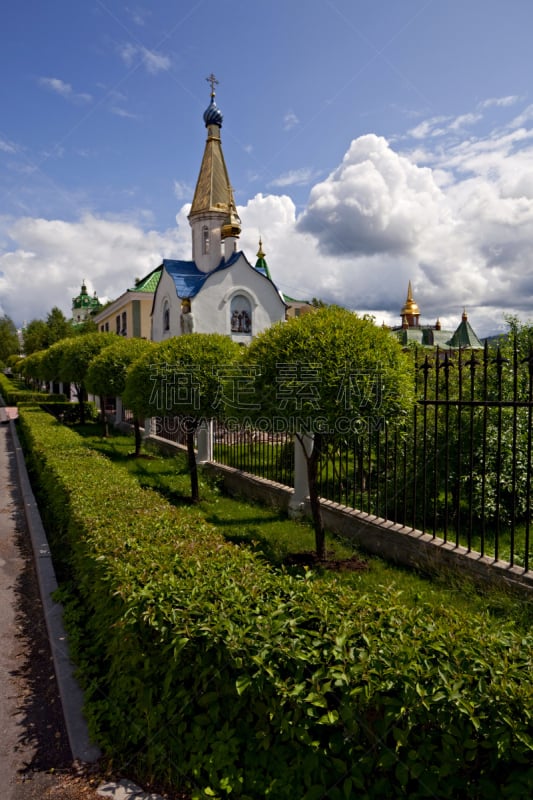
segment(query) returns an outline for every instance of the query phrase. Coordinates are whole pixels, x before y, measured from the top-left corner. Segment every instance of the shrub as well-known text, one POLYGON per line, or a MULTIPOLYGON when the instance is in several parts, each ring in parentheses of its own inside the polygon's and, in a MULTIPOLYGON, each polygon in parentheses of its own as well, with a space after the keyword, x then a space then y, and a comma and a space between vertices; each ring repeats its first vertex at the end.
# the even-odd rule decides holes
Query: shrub
POLYGON ((531 777, 532 635, 520 635, 508 625, 489 627, 484 616, 426 606, 405 610, 400 594, 387 586, 365 596, 316 579, 311 572, 300 578, 274 571, 247 550, 228 544, 194 507, 174 508, 149 490, 143 490, 129 473, 84 447, 79 437, 39 410, 22 409, 21 418, 30 464, 45 495, 54 551, 62 550, 62 561, 77 591, 66 594, 75 656, 85 688, 86 708, 93 736, 112 758, 137 765, 139 778, 153 777, 175 786, 189 785, 193 797, 299 798, 481 798, 524 797, 531 777))
MULTIPOLYGON (((40 402, 39 404, 42 409, 52 415, 61 422, 71 425, 79 424, 81 421, 81 412, 80 403, 73 403, 66 401, 62 402, 56 400, 52 397, 49 402, 40 402)), ((98 417, 98 410, 94 402, 85 401, 83 413, 86 422, 96 421, 98 417)))
POLYGON ((21 403, 30 403, 34 404, 43 401, 65 401, 65 396, 61 394, 49 394, 46 392, 37 391, 21 387, 18 381, 12 381, 5 375, 0 372, 0 394, 4 399, 7 405, 15 406, 21 403))

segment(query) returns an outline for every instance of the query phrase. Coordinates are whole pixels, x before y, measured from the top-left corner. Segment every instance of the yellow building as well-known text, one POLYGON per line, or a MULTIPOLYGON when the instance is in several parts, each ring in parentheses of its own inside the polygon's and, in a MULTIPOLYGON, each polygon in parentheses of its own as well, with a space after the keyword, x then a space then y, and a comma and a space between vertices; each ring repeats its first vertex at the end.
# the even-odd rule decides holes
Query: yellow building
POLYGON ((286 319, 290 319, 293 317, 298 317, 315 310, 315 306, 307 301, 296 300, 284 294, 284 300, 287 305, 286 314, 286 319))
POLYGON ((134 288, 129 289, 118 298, 107 305, 93 318, 100 332, 114 332, 124 337, 151 338, 151 315, 154 293, 160 280, 162 268, 158 267, 143 279, 137 282, 134 288))

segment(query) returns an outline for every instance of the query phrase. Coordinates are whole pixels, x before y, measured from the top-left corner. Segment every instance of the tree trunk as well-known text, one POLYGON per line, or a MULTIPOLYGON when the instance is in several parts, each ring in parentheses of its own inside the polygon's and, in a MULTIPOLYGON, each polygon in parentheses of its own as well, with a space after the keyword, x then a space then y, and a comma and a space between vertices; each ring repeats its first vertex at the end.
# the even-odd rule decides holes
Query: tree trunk
POLYGON ((108 428, 108 422, 106 412, 106 397, 102 395, 100 397, 100 405, 102 421, 102 437, 107 438, 109 433, 108 428))
POLYGON ((85 424, 85 401, 84 403, 85 390, 83 384, 78 385, 77 387, 78 401, 80 405, 80 424, 83 425, 85 424))
POLYGON ((199 502, 199 494, 198 473, 195 450, 194 449, 194 437, 196 426, 189 421, 186 434, 187 444, 188 465, 190 474, 191 488, 191 494, 192 502, 195 503, 199 502))
POLYGON ((309 498, 315 536, 315 548, 317 557, 321 560, 324 560, 326 556, 325 539, 325 534, 319 498, 318 479, 318 466, 323 447, 322 434, 315 432, 313 446, 310 454, 306 456, 308 478, 309 490, 309 498))
POLYGON ((139 418, 135 415, 133 419, 134 432, 135 450, 135 457, 138 457, 140 454, 142 442, 139 418))

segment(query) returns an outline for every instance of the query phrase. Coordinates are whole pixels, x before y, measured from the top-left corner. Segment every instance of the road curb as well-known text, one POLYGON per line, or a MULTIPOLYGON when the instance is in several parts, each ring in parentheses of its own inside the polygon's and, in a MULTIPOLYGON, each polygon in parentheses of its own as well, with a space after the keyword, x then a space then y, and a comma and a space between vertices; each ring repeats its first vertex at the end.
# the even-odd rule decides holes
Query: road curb
MULTIPOLYGON (((67 636, 63 623, 63 610, 61 604, 53 600, 53 594, 58 588, 49 545, 29 478, 23 453, 14 421, 10 419, 9 426, 16 460, 18 479, 27 526, 30 536, 43 611, 45 619, 71 752, 74 760, 84 763, 95 763, 102 755, 101 750, 91 742, 86 721, 83 714, 83 693, 74 675, 74 666, 69 657, 67 636)), ((98 795, 115 800, 164 800, 159 794, 147 793, 129 780, 122 780, 118 782, 104 782, 96 790, 98 795)))
POLYGON ((90 741, 87 724, 82 712, 83 700, 83 693, 74 675, 74 667, 69 657, 67 636, 63 624, 63 610, 61 604, 54 601, 52 595, 57 589, 57 581, 48 542, 34 495, 31 486, 22 450, 14 422, 10 420, 9 424, 15 453, 19 482, 26 521, 30 536, 43 609, 66 726, 69 743, 74 760, 86 763, 93 763, 101 757, 101 750, 90 741))

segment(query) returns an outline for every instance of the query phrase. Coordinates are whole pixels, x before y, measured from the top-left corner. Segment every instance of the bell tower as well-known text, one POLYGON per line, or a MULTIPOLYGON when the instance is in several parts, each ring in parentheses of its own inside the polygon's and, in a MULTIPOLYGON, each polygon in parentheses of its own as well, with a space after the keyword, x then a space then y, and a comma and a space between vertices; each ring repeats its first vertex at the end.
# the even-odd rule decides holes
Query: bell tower
POLYGON ((199 270, 206 273, 210 272, 218 266, 222 258, 229 258, 236 249, 236 243, 241 231, 241 227, 223 154, 220 134, 223 118, 222 114, 215 102, 215 85, 219 83, 212 73, 207 79, 211 86, 211 96, 210 103, 203 115, 204 122, 207 129, 207 139, 191 208, 188 218, 192 231, 192 257, 199 270))

